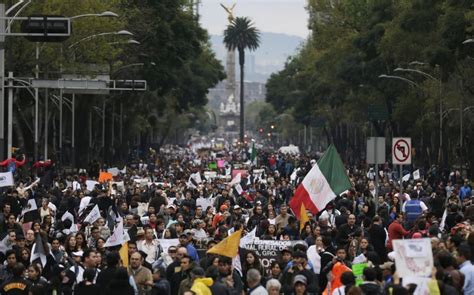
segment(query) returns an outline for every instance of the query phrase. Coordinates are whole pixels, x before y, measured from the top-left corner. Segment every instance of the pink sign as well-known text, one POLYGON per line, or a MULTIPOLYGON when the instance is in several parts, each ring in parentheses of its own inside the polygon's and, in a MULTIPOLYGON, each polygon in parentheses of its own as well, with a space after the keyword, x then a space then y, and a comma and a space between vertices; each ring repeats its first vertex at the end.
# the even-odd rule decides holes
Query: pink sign
POLYGON ((217 167, 220 168, 224 168, 225 164, 225 161, 223 160, 218 160, 217 163, 217 167))
POLYGON ((241 173, 241 177, 244 178, 246 178, 248 173, 248 171, 246 170, 233 170, 232 173, 232 178, 233 178, 239 173, 241 173))

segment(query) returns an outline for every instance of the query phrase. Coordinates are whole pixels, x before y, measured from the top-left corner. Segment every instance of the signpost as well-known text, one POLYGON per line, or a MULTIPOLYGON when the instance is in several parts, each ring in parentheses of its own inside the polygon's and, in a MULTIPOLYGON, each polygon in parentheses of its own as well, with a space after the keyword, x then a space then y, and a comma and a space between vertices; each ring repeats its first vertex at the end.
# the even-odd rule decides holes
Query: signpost
POLYGON ((402 169, 403 165, 411 165, 411 160, 412 152, 411 154, 412 147, 411 142, 411 138, 392 138, 392 146, 391 150, 392 154, 392 164, 394 165, 399 164, 400 192, 400 201, 402 201, 401 198, 403 191, 402 169))
MULTIPOLYGON (((384 164, 386 161, 385 145, 386 147, 385 137, 370 137, 367 139, 366 160, 367 164, 375 164, 375 190, 377 194, 378 192, 379 175, 378 168, 378 164, 384 164)), ((377 197, 379 196, 374 196, 377 197)))

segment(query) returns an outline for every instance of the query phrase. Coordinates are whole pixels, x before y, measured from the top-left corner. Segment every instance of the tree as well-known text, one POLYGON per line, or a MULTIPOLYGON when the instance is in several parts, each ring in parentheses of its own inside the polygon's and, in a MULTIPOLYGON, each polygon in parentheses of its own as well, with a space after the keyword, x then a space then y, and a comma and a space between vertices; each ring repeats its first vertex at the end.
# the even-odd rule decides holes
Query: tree
POLYGON ((240 75, 240 141, 244 143, 244 75, 245 53, 245 49, 255 50, 259 47, 260 41, 260 31, 252 24, 251 20, 245 17, 236 17, 231 23, 224 32, 224 39, 223 41, 227 49, 232 51, 237 50, 239 55, 240 75))

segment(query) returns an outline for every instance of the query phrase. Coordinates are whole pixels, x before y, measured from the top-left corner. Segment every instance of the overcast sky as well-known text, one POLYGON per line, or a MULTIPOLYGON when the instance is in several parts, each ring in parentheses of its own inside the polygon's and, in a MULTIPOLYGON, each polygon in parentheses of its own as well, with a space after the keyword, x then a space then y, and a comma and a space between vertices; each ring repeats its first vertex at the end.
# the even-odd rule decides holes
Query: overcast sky
POLYGON ((200 12, 201 16, 201 23, 212 35, 221 35, 227 24, 227 14, 220 5, 221 2, 228 7, 237 2, 234 12, 234 16, 245 16, 253 20, 257 28, 264 32, 285 33, 290 35, 294 35, 306 38, 308 34, 307 23, 308 14, 305 9, 306 0, 213 0, 201 0, 200 12))

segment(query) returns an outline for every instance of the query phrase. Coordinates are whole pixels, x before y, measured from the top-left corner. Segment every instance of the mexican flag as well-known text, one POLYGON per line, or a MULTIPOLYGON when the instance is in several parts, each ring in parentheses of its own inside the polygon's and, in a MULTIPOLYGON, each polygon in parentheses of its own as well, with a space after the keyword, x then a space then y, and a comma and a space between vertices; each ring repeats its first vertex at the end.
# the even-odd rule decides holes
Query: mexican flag
POLYGON ((331 145, 318 162, 312 168, 297 188, 293 197, 288 204, 299 221, 300 219, 302 205, 314 215, 325 208, 327 204, 339 194, 352 187, 341 159, 335 147, 331 145))
POLYGON ((257 164, 257 154, 255 146, 255 141, 253 141, 252 144, 252 146, 249 152, 250 152, 250 160, 252 165, 256 166, 257 164))

